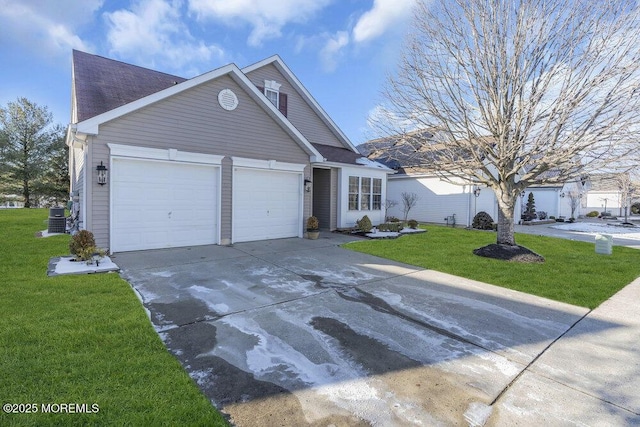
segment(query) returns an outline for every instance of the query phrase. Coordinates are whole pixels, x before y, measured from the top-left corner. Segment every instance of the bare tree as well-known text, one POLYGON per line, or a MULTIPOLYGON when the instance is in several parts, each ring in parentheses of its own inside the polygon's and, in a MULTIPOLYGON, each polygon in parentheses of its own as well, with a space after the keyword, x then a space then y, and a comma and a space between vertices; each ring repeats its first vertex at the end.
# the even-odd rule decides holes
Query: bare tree
POLYGON ((561 184, 590 171, 601 169, 628 157, 640 129, 639 101, 640 61, 640 11, 634 0, 596 2, 585 0, 418 0, 413 23, 396 75, 390 77, 384 91, 384 102, 371 122, 380 135, 394 141, 394 146, 400 149, 404 162, 430 169, 446 180, 463 179, 493 188, 499 202, 497 244, 514 245, 514 210, 518 195, 530 185, 561 184))
POLYGON ((615 180, 617 185, 620 192, 620 205, 624 211, 624 223, 627 224, 628 222, 628 210, 630 205, 630 201, 637 191, 638 190, 634 184, 629 173, 625 172, 616 175, 615 180))
POLYGON ((406 224, 408 217, 409 211, 414 207, 419 199, 418 195, 415 193, 410 193, 404 192, 400 194, 403 205, 404 221, 406 224))
POLYGON ((389 213, 388 215, 389 210, 398 205, 398 201, 396 200, 385 199, 385 210, 386 220, 388 221, 389 217, 390 219, 389 213))
POLYGON ((568 198, 571 211, 570 219, 574 219, 575 217, 575 212, 577 209, 580 203, 581 198, 583 197, 583 193, 577 190, 573 189, 566 193, 566 197, 568 198))

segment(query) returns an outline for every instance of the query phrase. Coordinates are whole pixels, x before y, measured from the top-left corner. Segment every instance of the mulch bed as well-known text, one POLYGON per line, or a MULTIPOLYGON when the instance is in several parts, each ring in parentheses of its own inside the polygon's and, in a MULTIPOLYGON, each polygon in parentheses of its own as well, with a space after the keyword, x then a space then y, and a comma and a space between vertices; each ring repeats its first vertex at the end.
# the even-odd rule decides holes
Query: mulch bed
POLYGON ((472 252, 476 255, 501 260, 513 262, 532 263, 540 263, 545 261, 544 257, 534 252, 527 248, 517 245, 492 244, 476 249, 472 252))

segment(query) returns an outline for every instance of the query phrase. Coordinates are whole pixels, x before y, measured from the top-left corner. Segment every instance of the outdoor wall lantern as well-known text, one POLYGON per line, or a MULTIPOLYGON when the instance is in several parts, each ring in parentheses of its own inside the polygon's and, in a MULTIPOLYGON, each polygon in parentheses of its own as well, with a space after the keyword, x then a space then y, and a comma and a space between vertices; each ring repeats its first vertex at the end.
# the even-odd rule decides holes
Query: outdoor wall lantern
POLYGON ((308 177, 304 179, 304 185, 306 193, 311 191, 311 184, 312 182, 308 177))
POLYGON ((104 166, 102 160, 100 164, 96 167, 97 175, 97 181, 99 185, 105 185, 107 182, 108 170, 106 166, 104 166))
POLYGON ((482 189, 478 186, 475 186, 474 191, 473 189, 473 193, 476 198, 479 197, 481 190, 482 189))

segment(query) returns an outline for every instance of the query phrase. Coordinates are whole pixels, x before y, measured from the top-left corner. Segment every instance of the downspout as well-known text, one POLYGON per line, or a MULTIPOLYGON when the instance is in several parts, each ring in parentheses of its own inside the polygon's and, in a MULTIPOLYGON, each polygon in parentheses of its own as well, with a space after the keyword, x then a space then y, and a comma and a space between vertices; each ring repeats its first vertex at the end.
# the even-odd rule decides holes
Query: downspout
MULTIPOLYGON (((74 150, 77 149, 82 149, 82 159, 83 163, 82 174, 82 194, 77 196, 81 198, 80 207, 80 211, 78 221, 78 229, 85 229, 86 224, 87 200, 87 159, 88 161, 87 150, 88 146, 86 134, 78 134, 77 128, 77 124, 73 123, 69 125, 66 143, 70 150, 69 162, 70 190, 71 188, 71 184, 76 184, 79 178, 76 173, 78 159, 74 150), (76 183, 71 182, 75 178, 76 183), (73 165, 71 159, 73 156, 73 165)), ((72 198, 76 190, 75 187, 73 191, 70 195, 72 198)))

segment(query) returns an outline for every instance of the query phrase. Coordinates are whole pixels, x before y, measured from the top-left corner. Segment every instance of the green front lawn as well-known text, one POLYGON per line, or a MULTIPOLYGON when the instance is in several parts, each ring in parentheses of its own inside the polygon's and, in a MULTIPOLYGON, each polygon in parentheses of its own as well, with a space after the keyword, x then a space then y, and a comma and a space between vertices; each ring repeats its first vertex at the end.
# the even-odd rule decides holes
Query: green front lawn
POLYGON ((39 410, 36 414, 8 414, 0 409, 0 425, 190 425, 223 426, 227 424, 172 355, 168 353, 150 323, 141 304, 128 284, 115 273, 104 274, 46 277, 49 257, 68 254, 69 235, 35 239, 35 231, 46 229, 47 209, 2 209, 0 215, 0 404, 29 404, 21 409, 39 410), (93 412, 97 407, 98 413, 74 413, 42 414, 43 409, 60 410, 58 404, 86 404, 93 412))
POLYGON ((473 249, 495 242, 496 233, 439 226, 427 226, 428 233, 406 236, 393 240, 367 240, 346 244, 346 248, 421 267, 435 270, 520 291, 593 309, 640 275, 640 250, 614 246, 612 256, 597 255, 593 244, 562 239, 521 234, 516 234, 516 242, 544 256, 546 261, 540 264, 513 263, 480 257, 473 254, 473 249))

